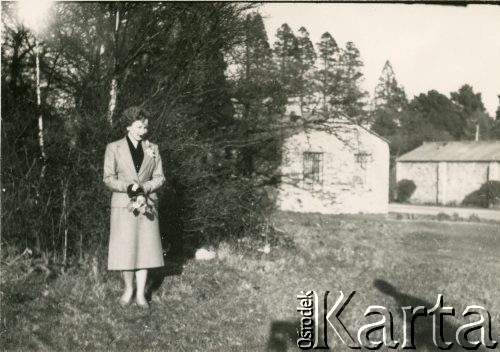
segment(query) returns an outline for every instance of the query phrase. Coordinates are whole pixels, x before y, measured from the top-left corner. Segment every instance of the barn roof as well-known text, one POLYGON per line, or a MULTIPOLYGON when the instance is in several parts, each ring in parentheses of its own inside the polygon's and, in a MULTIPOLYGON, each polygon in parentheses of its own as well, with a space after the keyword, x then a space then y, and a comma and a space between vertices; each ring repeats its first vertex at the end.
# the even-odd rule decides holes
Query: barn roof
POLYGON ((483 141, 479 142, 469 141, 453 141, 449 142, 424 142, 424 144, 417 148, 397 158, 396 161, 404 162, 421 161, 461 161, 459 162, 468 161, 472 162, 477 161, 500 161, 500 141, 483 141))

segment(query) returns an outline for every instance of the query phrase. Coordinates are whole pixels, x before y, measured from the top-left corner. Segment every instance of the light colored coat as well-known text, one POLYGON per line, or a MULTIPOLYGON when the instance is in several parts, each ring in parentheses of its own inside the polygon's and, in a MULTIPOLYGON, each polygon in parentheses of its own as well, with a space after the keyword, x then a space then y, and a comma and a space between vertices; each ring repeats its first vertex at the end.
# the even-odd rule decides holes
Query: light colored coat
POLYGON ((158 146, 151 142, 147 148, 143 144, 144 154, 144 158, 139 173, 136 172, 133 161, 126 138, 108 144, 106 148, 104 164, 104 175, 103 180, 106 186, 113 192, 111 202, 111 207, 127 207, 130 201, 127 192, 128 185, 135 183, 139 184, 143 189, 146 194, 148 199, 153 201, 156 206, 158 198, 156 192, 165 182, 165 178, 158 146), (150 149, 151 153, 146 150, 150 149))
POLYGON ((144 158, 140 170, 136 173, 131 153, 126 138, 107 144, 105 155, 103 180, 106 186, 112 191, 110 219, 110 235, 108 257, 108 270, 134 270, 147 268, 160 267, 164 265, 157 209, 158 203, 158 197, 156 192, 165 182, 160 154, 157 145, 149 142, 143 142, 144 158), (148 200, 148 204, 152 206, 152 216, 147 216, 143 214, 135 214, 128 209, 130 199, 127 193, 127 187, 134 183, 138 184, 143 188, 148 200))

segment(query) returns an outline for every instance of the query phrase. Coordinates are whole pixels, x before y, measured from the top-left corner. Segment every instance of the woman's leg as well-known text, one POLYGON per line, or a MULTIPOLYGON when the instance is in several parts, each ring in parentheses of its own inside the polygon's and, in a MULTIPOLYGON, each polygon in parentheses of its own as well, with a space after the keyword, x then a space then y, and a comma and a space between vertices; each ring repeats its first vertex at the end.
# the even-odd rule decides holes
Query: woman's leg
POLYGON ((148 270, 146 269, 140 269, 142 270, 137 270, 135 273, 137 290, 136 291, 136 302, 140 305, 147 305, 147 301, 145 297, 145 287, 147 278, 148 270))
POLYGON ((133 284, 134 272, 132 271, 122 271, 122 276, 124 283, 125 286, 123 296, 122 294, 121 299, 122 303, 126 303, 130 302, 131 299, 133 294, 133 284))

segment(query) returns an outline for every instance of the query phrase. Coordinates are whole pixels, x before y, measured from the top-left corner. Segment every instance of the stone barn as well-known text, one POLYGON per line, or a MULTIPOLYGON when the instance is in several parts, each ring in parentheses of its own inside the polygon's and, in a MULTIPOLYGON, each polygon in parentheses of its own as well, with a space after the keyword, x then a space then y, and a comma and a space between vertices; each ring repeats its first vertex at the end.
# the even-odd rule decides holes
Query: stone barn
POLYGON ((469 141, 462 141, 458 142, 428 142, 396 159, 396 176, 398 181, 405 179, 411 180, 416 184, 416 189, 409 201, 418 204, 430 204, 457 205, 461 203, 467 195, 477 190, 487 181, 500 180, 500 141, 483 141, 479 142, 469 141))
POLYGON ((339 117, 320 124, 298 118, 284 134, 282 149, 281 180, 278 190, 277 205, 280 210, 299 212, 316 212, 326 214, 352 214, 356 213, 377 214, 388 213, 389 149, 387 141, 345 117, 339 117))

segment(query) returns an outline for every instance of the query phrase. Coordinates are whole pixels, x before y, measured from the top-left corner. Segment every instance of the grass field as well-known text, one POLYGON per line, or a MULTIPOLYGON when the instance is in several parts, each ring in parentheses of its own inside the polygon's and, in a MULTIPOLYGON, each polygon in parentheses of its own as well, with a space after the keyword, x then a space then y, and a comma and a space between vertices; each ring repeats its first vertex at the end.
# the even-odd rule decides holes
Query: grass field
MULTIPOLYGON (((170 263, 158 277, 165 275, 160 287, 153 294, 151 309, 146 313, 135 307, 121 308, 116 304, 120 293, 120 280, 118 274, 104 271, 105 258, 87 258, 84 266, 45 280, 45 274, 22 272, 19 263, 2 264, 2 287, 1 350, 76 351, 80 350, 97 351, 111 350, 128 351, 276 351, 299 350, 295 345, 300 315, 296 310, 297 303, 296 295, 302 290, 330 291, 334 300, 340 290, 347 294, 354 290, 356 294, 342 315, 342 319, 353 334, 370 319, 362 315, 369 305, 382 305, 394 313, 395 339, 402 339, 401 305, 419 305, 434 306, 438 294, 443 294, 445 304, 456 308, 456 317, 447 317, 445 325, 446 336, 453 336, 457 326, 468 321, 460 315, 467 305, 477 304, 486 308, 491 314, 494 339, 500 340, 500 224, 392 220, 386 219, 277 213, 272 220, 289 241, 283 239, 266 254, 256 250, 267 240, 261 236, 258 242, 220 245, 217 259, 209 261, 188 260, 170 263)), ((417 318, 417 351, 437 350, 432 343, 427 320, 420 323, 417 318)), ((332 351, 350 351, 337 337, 330 334, 329 344, 332 351)), ((455 344, 454 350, 462 350, 455 344)))

